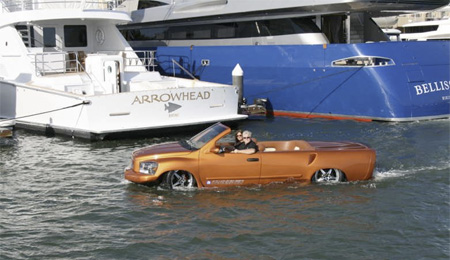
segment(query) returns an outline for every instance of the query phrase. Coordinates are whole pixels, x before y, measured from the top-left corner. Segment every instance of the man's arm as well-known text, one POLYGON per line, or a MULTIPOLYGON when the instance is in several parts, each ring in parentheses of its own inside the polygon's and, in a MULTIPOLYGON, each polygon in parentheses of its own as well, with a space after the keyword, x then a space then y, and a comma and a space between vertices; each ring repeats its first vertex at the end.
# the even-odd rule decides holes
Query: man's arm
POLYGON ((248 154, 252 154, 257 152, 257 147, 256 143, 252 141, 252 142, 248 144, 247 149, 237 150, 239 149, 234 150, 233 152, 237 153, 248 154))

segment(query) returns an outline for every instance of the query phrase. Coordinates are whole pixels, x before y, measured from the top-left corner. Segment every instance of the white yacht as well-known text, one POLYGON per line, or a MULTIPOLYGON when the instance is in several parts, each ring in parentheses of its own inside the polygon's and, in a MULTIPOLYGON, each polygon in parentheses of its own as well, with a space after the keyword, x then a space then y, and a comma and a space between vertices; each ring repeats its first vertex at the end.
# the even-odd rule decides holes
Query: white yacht
POLYGON ((232 121, 246 119, 246 115, 238 114, 238 88, 234 86, 194 80, 162 76, 154 70, 152 53, 148 51, 135 52, 119 32, 115 25, 132 21, 126 12, 116 10, 116 1, 52 0, 24 0, 16 1, 0 0, 0 93, 0 121, 6 124, 5 119, 15 121, 16 127, 44 131, 49 134, 61 134, 90 139, 102 139, 111 135, 204 124, 220 121, 232 121))
POLYGON ((418 22, 414 22, 403 25, 402 28, 404 32, 400 34, 400 39, 403 41, 417 41, 440 40, 450 40, 450 19, 445 19, 441 20, 435 20, 418 22))

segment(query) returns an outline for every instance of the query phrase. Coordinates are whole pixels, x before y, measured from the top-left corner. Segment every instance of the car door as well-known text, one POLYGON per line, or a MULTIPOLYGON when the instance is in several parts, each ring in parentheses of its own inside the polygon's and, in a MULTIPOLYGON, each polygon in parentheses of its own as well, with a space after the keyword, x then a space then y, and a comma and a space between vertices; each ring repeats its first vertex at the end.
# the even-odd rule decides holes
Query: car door
POLYGON ((307 180, 309 175, 309 164, 313 161, 316 156, 314 152, 302 151, 276 151, 272 152, 265 152, 261 153, 261 160, 262 162, 260 183, 264 184, 272 182, 297 181, 307 180))
POLYGON ((206 187, 234 186, 254 184, 259 184, 261 164, 261 151, 250 155, 244 154, 224 153, 220 154, 209 151, 205 152, 200 154, 199 163, 199 173, 202 184, 206 187))

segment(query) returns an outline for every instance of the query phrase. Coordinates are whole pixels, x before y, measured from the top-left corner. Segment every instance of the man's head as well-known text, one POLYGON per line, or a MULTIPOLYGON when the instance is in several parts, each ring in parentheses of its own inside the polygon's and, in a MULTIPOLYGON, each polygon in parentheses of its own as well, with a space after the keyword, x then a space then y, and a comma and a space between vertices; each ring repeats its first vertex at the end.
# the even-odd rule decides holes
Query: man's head
POLYGON ((246 131, 243 132, 243 140, 245 144, 248 144, 251 140, 252 134, 251 132, 246 130, 246 131))

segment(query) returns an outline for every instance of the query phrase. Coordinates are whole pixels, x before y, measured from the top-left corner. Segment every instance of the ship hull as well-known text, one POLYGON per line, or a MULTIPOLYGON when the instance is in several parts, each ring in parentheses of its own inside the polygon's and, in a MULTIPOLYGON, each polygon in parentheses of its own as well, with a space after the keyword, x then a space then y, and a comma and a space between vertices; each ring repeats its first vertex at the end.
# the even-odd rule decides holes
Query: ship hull
POLYGON ((285 115, 297 117, 319 117, 345 119, 392 121, 410 121, 443 118, 448 118, 450 114, 450 41, 438 41, 434 42, 390 42, 351 44, 307 45, 226 46, 157 47, 156 56, 163 74, 185 76, 182 70, 174 69, 172 59, 181 64, 201 80, 230 84, 232 80, 229 75, 238 62, 244 71, 244 96, 250 103, 256 98, 267 98, 269 107, 275 115, 285 115), (333 61, 356 56, 373 56, 391 59, 394 63, 384 66, 334 66, 333 61))
POLYGON ((15 118, 16 127, 41 132, 51 136, 58 134, 93 140, 126 136, 133 136, 142 134, 184 130, 190 127, 202 126, 217 122, 232 122, 247 119, 246 115, 237 114, 237 89, 231 86, 221 86, 188 88, 160 89, 126 92, 107 95, 80 95, 20 84, 0 81, 1 96, 0 103, 12 102, 13 104, 6 106, 4 110, 0 110, 0 116, 7 118, 15 118), (18 106, 14 104, 27 104, 18 106))

